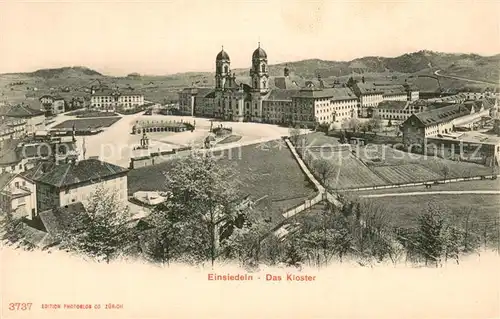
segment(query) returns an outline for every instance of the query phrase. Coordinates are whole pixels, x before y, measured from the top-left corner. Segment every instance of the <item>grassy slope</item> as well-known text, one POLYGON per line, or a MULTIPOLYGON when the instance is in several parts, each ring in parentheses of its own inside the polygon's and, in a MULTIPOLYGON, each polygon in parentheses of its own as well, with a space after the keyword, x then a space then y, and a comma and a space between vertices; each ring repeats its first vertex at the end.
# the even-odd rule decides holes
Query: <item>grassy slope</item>
MULTIPOLYGON (((249 195, 255 200, 261 199, 257 204, 257 209, 272 217, 273 221, 279 221, 283 218, 281 214, 286 210, 301 203, 308 197, 314 195, 315 191, 287 148, 272 148, 268 150, 264 150, 256 145, 250 145, 241 148, 241 152, 234 148, 230 154, 227 150, 222 154, 214 154, 221 157, 220 164, 233 167, 237 174, 238 182, 242 196, 249 195)), ((173 162, 167 162, 130 171, 128 177, 128 188, 130 195, 139 190, 161 190, 165 188, 165 178, 163 173, 167 173, 173 162)))

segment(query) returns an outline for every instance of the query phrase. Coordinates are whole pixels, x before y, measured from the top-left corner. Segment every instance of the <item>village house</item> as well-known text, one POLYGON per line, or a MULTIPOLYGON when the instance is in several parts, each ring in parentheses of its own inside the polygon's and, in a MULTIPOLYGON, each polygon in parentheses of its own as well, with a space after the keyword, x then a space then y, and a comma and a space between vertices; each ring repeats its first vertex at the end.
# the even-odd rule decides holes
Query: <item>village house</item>
POLYGON ((0 211, 11 213, 14 218, 25 218, 32 219, 36 214, 36 202, 35 185, 18 174, 6 173, 2 173, 0 176, 0 211))
POLYGON ((30 170, 23 173, 23 177, 28 180, 33 181, 36 185, 36 192, 37 210, 42 211, 51 209, 78 202, 86 203, 94 192, 101 186, 116 193, 117 199, 121 202, 127 202, 127 169, 96 159, 89 159, 78 161, 74 160, 75 159, 61 163, 56 162, 42 162, 30 170))
POLYGON ((43 95, 39 99, 43 109, 46 111, 48 115, 56 115, 62 113, 64 113, 66 109, 66 104, 65 99, 60 96, 56 95, 43 95))

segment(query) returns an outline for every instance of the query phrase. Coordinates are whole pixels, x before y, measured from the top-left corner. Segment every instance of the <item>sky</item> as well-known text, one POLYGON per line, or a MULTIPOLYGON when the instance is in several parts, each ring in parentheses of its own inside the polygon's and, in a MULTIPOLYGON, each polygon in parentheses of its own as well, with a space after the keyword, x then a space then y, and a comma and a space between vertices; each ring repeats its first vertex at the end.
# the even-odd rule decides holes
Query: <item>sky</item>
POLYGON ((365 56, 395 56, 424 49, 444 52, 477 53, 483 55, 500 54, 500 0, 423 0, 413 1, 269 0, 265 1, 249 0, 113 1, 30 1, 0 0, 0 73, 13 72, 28 72, 43 68, 83 65, 109 75, 123 75, 133 72, 162 75, 180 72, 213 70, 216 56, 222 45, 230 57, 232 68, 249 68, 253 50, 260 44, 266 50, 270 64, 314 58, 329 60, 349 60, 365 56))

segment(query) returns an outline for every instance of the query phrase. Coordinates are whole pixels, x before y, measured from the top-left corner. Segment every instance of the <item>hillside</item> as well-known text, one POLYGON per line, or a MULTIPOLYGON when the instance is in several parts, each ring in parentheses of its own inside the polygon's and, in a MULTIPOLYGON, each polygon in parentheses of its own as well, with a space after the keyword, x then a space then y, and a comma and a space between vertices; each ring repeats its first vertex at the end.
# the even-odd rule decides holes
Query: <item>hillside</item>
POLYGON ((37 70, 33 72, 19 73, 14 73, 0 74, 0 76, 8 76, 31 77, 38 77, 47 79, 60 78, 88 77, 102 77, 103 75, 96 71, 86 67, 80 66, 74 66, 72 67, 63 67, 59 68, 43 69, 37 70))

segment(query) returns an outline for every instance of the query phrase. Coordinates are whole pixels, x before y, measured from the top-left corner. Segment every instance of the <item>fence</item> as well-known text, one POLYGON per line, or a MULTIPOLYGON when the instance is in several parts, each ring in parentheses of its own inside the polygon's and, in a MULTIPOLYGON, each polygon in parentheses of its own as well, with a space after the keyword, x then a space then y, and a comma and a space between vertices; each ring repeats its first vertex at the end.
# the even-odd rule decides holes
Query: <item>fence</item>
POLYGON ((355 191, 375 190, 380 189, 386 189, 406 187, 416 186, 420 186, 432 184, 444 184, 448 183, 464 181, 481 180, 488 180, 488 179, 492 180, 498 178, 500 175, 483 175, 481 176, 469 177, 448 179, 444 180, 443 179, 437 180, 431 180, 422 182, 408 183, 401 184, 381 185, 368 187, 354 188, 336 189, 336 191, 350 192, 355 191))

